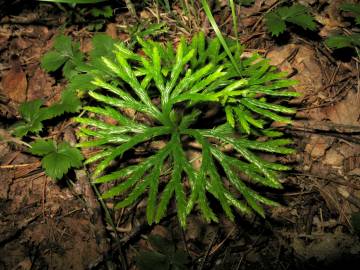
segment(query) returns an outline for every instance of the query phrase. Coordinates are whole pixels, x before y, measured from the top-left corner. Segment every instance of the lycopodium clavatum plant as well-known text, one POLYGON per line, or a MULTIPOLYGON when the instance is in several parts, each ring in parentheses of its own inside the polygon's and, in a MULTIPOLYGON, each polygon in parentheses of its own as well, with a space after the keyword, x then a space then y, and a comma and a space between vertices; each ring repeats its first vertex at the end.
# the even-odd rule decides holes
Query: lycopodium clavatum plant
POLYGON ((228 217, 234 219, 234 209, 247 213, 254 211, 264 217, 263 205, 276 206, 277 203, 256 191, 257 186, 281 188, 276 172, 289 169, 284 165, 264 160, 258 155, 258 151, 282 154, 288 154, 294 151, 286 146, 292 142, 288 139, 274 138, 283 134, 268 127, 274 121, 289 123, 291 118, 284 116, 296 111, 278 103, 280 98, 297 97, 297 93, 287 90, 295 81, 287 79, 259 55, 255 54, 249 58, 240 59, 239 46, 229 46, 238 61, 236 71, 217 38, 208 40, 201 31, 189 43, 182 39, 175 45, 170 43, 164 44, 150 40, 138 39, 138 53, 130 50, 121 42, 111 41, 109 37, 95 36, 93 52, 87 65, 83 65, 74 79, 79 87, 89 86, 87 93, 91 100, 83 109, 85 113, 75 119, 80 125, 78 134, 81 140, 77 147, 94 149, 96 153, 86 160, 85 164, 96 163, 91 177, 94 184, 114 183, 102 196, 105 199, 116 198, 116 208, 128 207, 146 196, 146 216, 149 224, 160 221, 166 214, 169 203, 173 198, 176 205, 176 210, 181 226, 185 227, 187 217, 196 207, 207 221, 218 221, 217 215, 209 203, 210 197, 217 200, 228 217), (127 157, 143 152, 129 164, 127 157))

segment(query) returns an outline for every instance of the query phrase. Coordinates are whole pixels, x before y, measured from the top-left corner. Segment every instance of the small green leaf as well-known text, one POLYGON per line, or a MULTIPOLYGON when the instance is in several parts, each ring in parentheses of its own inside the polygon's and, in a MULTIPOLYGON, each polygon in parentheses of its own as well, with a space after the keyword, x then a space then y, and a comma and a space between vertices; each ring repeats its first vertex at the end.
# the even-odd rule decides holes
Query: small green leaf
POLYGON ((354 33, 352 34, 347 36, 343 35, 335 35, 330 37, 325 40, 325 44, 331 48, 334 49, 348 48, 347 47, 351 48, 356 46, 360 46, 360 34, 354 33))
POLYGON ((277 13, 273 12, 270 12, 265 15, 265 22, 268 30, 272 35, 273 36, 277 36, 282 33, 286 30, 286 25, 284 21, 277 13))
POLYGON ((52 152, 52 153, 46 155, 42 160, 42 166, 45 170, 46 175, 47 175, 56 180, 57 179, 61 179, 65 173, 69 170, 70 166, 70 162, 67 160, 68 158, 66 155, 60 154, 56 152, 52 152))
POLYGON ((42 130, 43 126, 41 122, 42 120, 46 119, 44 111, 44 109, 40 107, 42 106, 42 101, 40 100, 32 100, 34 101, 25 102, 20 105, 19 110, 20 114, 25 121, 21 121, 17 123, 13 126, 13 134, 16 136, 20 137, 25 136, 28 132, 36 133, 40 132, 42 130))
POLYGON ((265 18, 267 27, 270 32, 273 36, 277 36, 285 31, 286 27, 285 22, 289 22, 297 25, 303 28, 303 29, 314 30, 316 29, 316 24, 307 7, 299 4, 295 4, 289 7, 285 6, 286 7, 280 7, 266 14, 265 18))
POLYGON ((54 41, 54 46, 55 50, 56 50, 63 53, 64 55, 68 55, 69 57, 72 53, 72 41, 70 37, 62 34, 58 36, 57 36, 54 41))
POLYGON ((81 107, 81 102, 79 98, 77 96, 75 91, 65 90, 62 92, 62 96, 60 104, 64 112, 72 113, 77 112, 78 112, 81 107))
POLYGON ((301 27, 306 30, 310 30, 312 31, 316 30, 316 24, 311 15, 307 14, 299 14, 299 15, 292 17, 286 19, 287 21, 297 25, 301 27))
POLYGON ((32 148, 30 150, 31 153, 35 155, 43 156, 42 160, 41 162, 46 174, 55 180, 60 179, 67 173, 69 169, 73 167, 77 168, 82 165, 83 156, 79 150, 70 146, 67 142, 63 142, 58 145, 53 141, 49 140, 38 140, 31 144, 32 148))
POLYGON ((71 167, 78 168, 82 165, 83 156, 82 155, 80 151, 76 148, 72 147, 69 143, 65 142, 63 142, 58 145, 58 153, 62 154, 67 156, 71 167))
POLYGON ((50 140, 38 140, 30 144, 31 146, 30 152, 35 155, 38 155, 43 156, 52 152, 56 151, 56 148, 54 142, 50 140))
POLYGON ((29 122, 33 121, 34 120, 38 117, 38 113, 40 112, 40 107, 41 107, 43 102, 41 100, 37 99, 37 100, 30 101, 22 103, 19 108, 19 111, 23 119, 29 122))
POLYGON ((65 65, 64 64, 69 58, 56 51, 51 51, 47 53, 41 58, 41 67, 47 71, 48 72, 52 72, 58 70, 61 66, 65 65))

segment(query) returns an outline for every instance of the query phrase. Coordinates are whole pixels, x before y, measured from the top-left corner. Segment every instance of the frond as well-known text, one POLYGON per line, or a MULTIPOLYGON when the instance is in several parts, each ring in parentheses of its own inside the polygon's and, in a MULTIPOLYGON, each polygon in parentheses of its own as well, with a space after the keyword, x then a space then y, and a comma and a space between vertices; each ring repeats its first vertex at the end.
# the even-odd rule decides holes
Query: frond
MULTIPOLYGON (((90 63, 91 68, 84 68, 84 78, 90 78, 92 86, 87 93, 93 101, 92 105, 83 107, 85 115, 74 119, 81 124, 78 134, 84 140, 77 146, 94 148, 100 150, 86 161, 86 164, 97 162, 93 174, 93 182, 97 184, 114 183, 102 196, 106 199, 114 197, 120 199, 115 206, 119 208, 127 207, 147 195, 146 217, 149 224, 160 221, 166 214, 170 201, 175 200, 179 222, 185 228, 187 216, 194 210, 198 210, 208 222, 218 220, 217 213, 210 207, 209 194, 216 198, 228 217, 234 220, 234 209, 244 213, 250 213, 254 211, 264 217, 265 213, 262 205, 276 206, 275 202, 262 196, 253 189, 258 185, 274 188, 282 188, 275 172, 288 169, 285 165, 264 161, 255 152, 262 151, 281 154, 289 154, 294 151, 286 146, 291 144, 291 140, 269 137, 279 137, 281 133, 266 128, 271 120, 290 123, 290 116, 296 111, 281 104, 272 104, 272 98, 297 96, 295 92, 287 91, 295 82, 284 78, 284 74, 277 72, 268 62, 256 54, 241 61, 240 74, 236 71, 223 50, 218 39, 208 41, 203 33, 198 33, 189 44, 182 38, 175 50, 171 44, 164 45, 150 40, 138 39, 143 55, 132 52, 119 42, 105 42, 112 47, 112 52, 105 55, 94 53, 90 63), (124 154, 140 147, 146 147, 154 141, 162 142, 163 147, 147 152, 148 156, 141 158, 141 162, 129 166, 122 158, 124 154), (205 108, 215 103, 220 106, 227 119, 219 125, 211 119, 208 124, 214 128, 207 129, 198 128, 199 121, 204 121, 205 108), (202 148, 198 151, 200 165, 195 167, 188 155, 189 141, 196 143, 202 148), (270 138, 266 141, 250 140, 247 134, 264 134, 270 138), (110 170, 113 160, 121 160, 120 169, 110 170), (223 145, 233 148, 235 154, 222 153, 223 145), (225 177, 230 185, 225 184, 225 177), (102 121, 109 118, 113 121, 102 121), (96 66, 103 70, 97 71, 96 66)), ((235 51, 237 46, 231 46, 230 50, 235 51)))

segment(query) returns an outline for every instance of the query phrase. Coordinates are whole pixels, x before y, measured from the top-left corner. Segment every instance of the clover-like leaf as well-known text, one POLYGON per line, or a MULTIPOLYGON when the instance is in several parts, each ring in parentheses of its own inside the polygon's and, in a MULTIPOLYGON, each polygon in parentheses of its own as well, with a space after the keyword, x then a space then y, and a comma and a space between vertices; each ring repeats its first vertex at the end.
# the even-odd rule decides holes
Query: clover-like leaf
POLYGON ((35 155, 43 156, 41 162, 46 174, 55 180, 62 179, 63 175, 67 173, 70 168, 79 168, 82 164, 83 157, 80 151, 75 148, 70 146, 67 142, 63 142, 57 145, 54 141, 50 140, 38 140, 30 144, 31 146, 30 152, 35 155))
POLYGON ((286 6, 280 7, 266 14, 265 18, 265 22, 268 30, 273 36, 277 36, 285 31, 286 27, 286 22, 289 22, 299 26, 306 30, 316 30, 316 24, 307 7, 300 4, 295 4, 289 7, 286 6))

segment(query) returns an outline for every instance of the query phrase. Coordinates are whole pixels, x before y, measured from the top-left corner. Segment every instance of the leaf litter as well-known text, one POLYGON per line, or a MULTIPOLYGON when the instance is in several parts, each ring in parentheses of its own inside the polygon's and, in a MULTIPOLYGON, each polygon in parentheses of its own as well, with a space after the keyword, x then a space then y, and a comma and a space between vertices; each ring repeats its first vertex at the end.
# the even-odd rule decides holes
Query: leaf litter
MULTIPOLYGON (((0 267, 34 269, 70 269, 102 268, 106 264, 116 268, 119 264, 116 241, 121 238, 130 265, 135 262, 136 254, 140 251, 157 251, 147 239, 157 235, 172 241, 177 250, 189 251, 193 265, 201 266, 205 269, 268 269, 269 264, 274 270, 285 264, 292 266, 301 263, 307 267, 315 261, 331 267, 337 258, 359 254, 357 237, 352 233, 351 216, 359 210, 355 200, 360 198, 359 170, 360 166, 359 132, 356 128, 360 120, 358 83, 356 75, 359 71, 354 62, 331 61, 318 45, 293 37, 296 42, 282 46, 270 41, 261 34, 255 36, 247 29, 241 39, 247 40, 247 48, 263 50, 281 70, 296 74, 293 78, 301 82, 295 89, 304 95, 294 101, 300 108, 293 128, 284 127, 284 131, 296 137, 297 153, 287 158, 286 162, 294 166, 294 172, 284 176, 286 190, 279 196, 285 200, 281 208, 268 209, 268 220, 241 217, 238 224, 227 224, 209 225, 193 216, 189 221, 188 232, 182 232, 176 221, 176 215, 170 215, 162 224, 147 228, 144 216, 146 205, 142 203, 121 212, 112 212, 116 230, 105 222, 94 222, 93 217, 99 221, 101 209, 97 203, 93 205, 87 202, 88 194, 80 190, 76 196, 70 186, 63 187, 45 178, 40 167, 39 159, 26 153, 21 144, 1 144, 1 163, 0 210, 0 249, 3 255, 0 259, 0 267), (113 247, 109 247, 108 239, 112 239, 113 247)), ((2 63, 0 67, 1 93, 5 98, 0 100, 0 106, 7 110, 13 101, 15 109, 20 102, 40 98, 49 106, 55 97, 61 98, 62 83, 40 70, 40 56, 46 52, 44 44, 49 44, 50 37, 58 32, 50 27, 45 31, 31 25, 24 26, 0 25, 0 46, 2 63), (20 69, 11 63, 11 55, 19 55, 20 69)), ((343 24, 334 10, 337 3, 331 3, 319 16, 325 17, 331 12, 330 20, 324 22, 326 29, 332 29, 333 25, 343 24)), ((182 29, 169 19, 169 24, 174 27, 167 38, 178 39, 179 32, 186 33, 189 29, 184 18, 182 29)), ((254 1, 258 10, 269 8, 277 1, 254 1), (262 2, 268 2, 265 7, 262 2)), ((119 28, 114 31, 114 26, 109 26, 108 31, 111 35, 128 36, 119 28)), ((61 138, 64 134, 57 134, 61 127, 57 125, 51 128, 50 135, 61 138)), ((72 33, 83 41, 88 37, 89 33, 78 31, 72 33)), ((126 14, 115 19, 120 22, 132 21, 130 15, 126 14)), ((147 17, 156 21, 156 12, 147 12, 147 17)), ((2 116, 15 114, 0 109, 2 116)), ((249 11, 249 15, 258 20, 256 13, 249 11)), ((176 9, 176 16, 182 17, 180 9, 176 9)), ((188 153, 196 159, 196 151, 188 153)), ((330 32, 321 30, 323 35, 328 36, 330 32)), ((7 127, 6 123, 1 123, 0 129, 7 127)), ((302 1, 313 5, 316 1, 302 1)))

